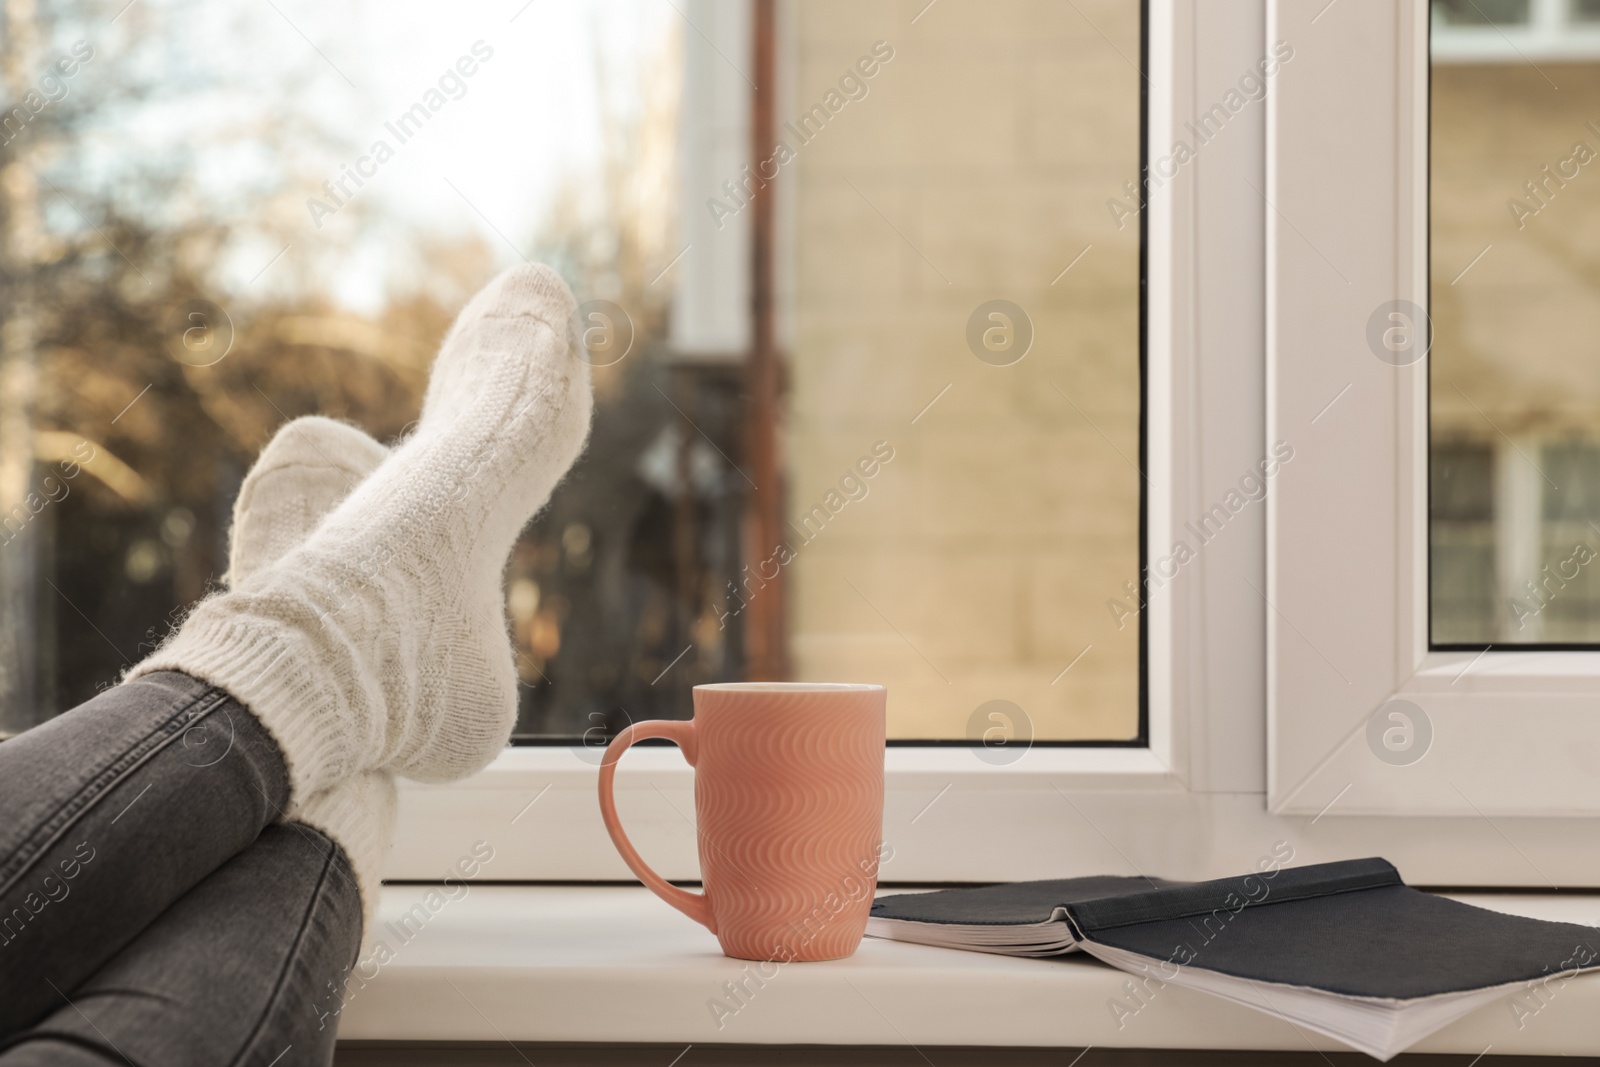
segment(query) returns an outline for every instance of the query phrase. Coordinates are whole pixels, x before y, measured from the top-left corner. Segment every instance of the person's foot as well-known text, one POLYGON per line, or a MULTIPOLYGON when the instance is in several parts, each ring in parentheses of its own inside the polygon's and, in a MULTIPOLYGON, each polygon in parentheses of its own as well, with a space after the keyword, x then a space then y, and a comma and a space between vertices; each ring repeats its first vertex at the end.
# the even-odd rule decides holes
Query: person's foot
POLYGON ((419 428, 297 547, 229 592, 203 601, 165 647, 130 671, 130 677, 161 670, 181 670, 230 691, 267 725, 283 749, 296 799, 363 771, 385 768, 426 780, 450 780, 481 770, 507 742, 516 711, 516 684, 504 619, 501 582, 505 561, 521 528, 544 503, 584 446, 592 407, 588 368, 572 342, 570 290, 549 267, 517 267, 492 281, 462 312, 435 362, 419 428))
MULTIPOLYGON (((317 525, 384 461, 390 450, 354 426, 318 416, 306 416, 285 424, 265 447, 245 477, 235 503, 230 534, 228 585, 236 588, 304 542, 317 525)), ((365 930, 370 931, 379 896, 383 863, 392 843, 396 810, 396 788, 393 774, 381 770, 359 774, 318 791, 283 813, 286 819, 311 826, 335 841, 345 852, 362 902, 365 930)))
POLYGON ((236 589, 251 576, 305 541, 312 530, 389 456, 389 449, 355 426, 317 415, 294 419, 282 426, 258 457, 244 479, 234 505, 229 538, 229 569, 222 582, 236 589))

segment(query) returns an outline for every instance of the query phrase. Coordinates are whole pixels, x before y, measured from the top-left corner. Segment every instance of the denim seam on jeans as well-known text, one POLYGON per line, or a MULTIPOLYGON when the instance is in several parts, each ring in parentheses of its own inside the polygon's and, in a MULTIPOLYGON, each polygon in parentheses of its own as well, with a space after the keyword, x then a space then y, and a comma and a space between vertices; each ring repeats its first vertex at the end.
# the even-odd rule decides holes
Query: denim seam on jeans
MULTIPOLYGON (((38 1047, 47 1048, 53 1043, 87 1051, 108 1062, 117 1062, 107 1052, 105 1047, 79 1035, 66 1032, 53 1032, 44 1037, 32 1038, 27 1032, 19 1032, 0 1040, 0 1055, 25 1043, 36 1042, 38 1047)), ((118 1051, 116 1057, 127 1067, 131 1067, 132 1061, 118 1051)))
POLYGON ((0 895, 8 892, 69 829, 76 820, 120 781, 230 699, 226 692, 209 686, 176 710, 162 723, 120 755, 80 789, 32 834, 32 841, 20 842, 6 868, 0 868, 0 895), (194 711, 195 707, 208 701, 209 705, 194 711))
POLYGON ((257 1040, 263 1029, 275 1013, 277 1002, 287 983, 289 973, 299 956, 300 947, 307 937, 313 915, 319 902, 326 894, 330 872, 341 849, 332 839, 324 838, 329 846, 316 886, 309 898, 290 949, 285 955, 271 994, 268 998, 257 1021, 228 1063, 232 1065, 240 1063, 257 1040))

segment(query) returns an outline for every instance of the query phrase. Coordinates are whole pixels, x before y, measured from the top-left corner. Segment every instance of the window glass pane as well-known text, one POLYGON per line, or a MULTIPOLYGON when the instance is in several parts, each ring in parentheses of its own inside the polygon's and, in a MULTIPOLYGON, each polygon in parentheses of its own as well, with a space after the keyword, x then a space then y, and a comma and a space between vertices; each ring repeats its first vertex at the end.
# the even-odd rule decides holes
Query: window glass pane
POLYGON ((793 657, 799 677, 868 677, 888 681, 893 735, 962 738, 980 705, 1001 699, 1019 706, 1041 738, 1128 738, 1137 732, 1138 601, 1123 584, 1138 589, 1138 221, 1123 183, 1138 180, 1140 26, 1135 4, 934 6, 911 27, 866 4, 799 4, 797 112, 822 99, 874 40, 894 41, 895 53, 864 100, 850 105, 797 159, 794 251, 796 291, 788 437, 791 513, 801 524, 880 439, 895 450, 865 499, 846 507, 802 552, 793 569, 793 657), (1017 361, 1019 337, 1030 331, 1032 347, 1017 361))
MULTIPOLYGON (((1600 552, 1600 390, 1582 371, 1600 325, 1600 183, 1592 168, 1600 140, 1589 105, 1600 91, 1600 62, 1547 53, 1510 53, 1504 61, 1461 61, 1437 50, 1441 37, 1436 25, 1431 108, 1431 409, 1432 637, 1437 645, 1600 643, 1600 583, 1591 564, 1600 552)), ((1435 1, 1435 12, 1452 19, 1451 6, 1435 1)))
POLYGON ((1431 473, 1433 528, 1431 558, 1434 592, 1434 639, 1442 643, 1469 642, 1495 623, 1493 467, 1495 452, 1479 442, 1438 442, 1433 449, 1431 473))
POLYGON ((598 0, 566 4, 193 4, 91 0, 43 7, 32 26, 5 26, 0 45, 40 105, 9 112, 0 142, 0 202, 13 282, 2 290, 9 348, 0 371, 0 737, 83 701, 147 652, 225 575, 232 504, 253 457, 285 420, 313 412, 348 420, 392 443, 415 422, 430 360, 457 307, 497 271, 526 259, 552 262, 589 310, 598 406, 589 450, 518 544, 507 570, 506 616, 522 684, 519 738, 599 742, 632 720, 689 715, 694 683, 763 676, 887 682, 895 738, 1127 740, 1139 734, 1139 244, 1140 30, 1138 5, 1112 0, 1062 5, 780 4, 770 94, 758 92, 751 6, 726 0, 598 0), (770 407, 752 383, 752 302, 773 308, 771 356, 783 386, 770 407), (750 265, 760 184, 771 211, 769 284, 750 265), (771 100, 771 151, 752 159, 750 124, 760 100, 771 100), (777 528, 762 526, 762 499, 777 501, 777 528))
POLYGON ((1483 26, 1488 25, 1523 25, 1529 21, 1531 0, 1433 0, 1433 11, 1435 18, 1449 25, 1483 26))

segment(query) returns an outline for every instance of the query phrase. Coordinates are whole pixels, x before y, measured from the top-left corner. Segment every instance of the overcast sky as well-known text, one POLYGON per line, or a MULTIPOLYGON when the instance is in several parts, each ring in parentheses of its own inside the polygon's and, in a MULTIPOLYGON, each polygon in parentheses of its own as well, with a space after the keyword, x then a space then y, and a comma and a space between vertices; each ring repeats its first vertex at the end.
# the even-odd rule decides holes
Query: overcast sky
MULTIPOLYGON (((612 104, 631 110, 639 97, 638 74, 647 63, 659 63, 683 18, 668 0, 364 0, 333 4, 318 0, 212 0, 194 9, 174 7, 186 0, 138 0, 103 32, 112 58, 118 36, 159 33, 170 51, 156 75, 177 82, 188 64, 221 78, 232 90, 149 109, 115 129, 102 151, 181 151, 216 197, 235 199, 247 215, 252 170, 273 168, 272 149, 215 146, 265 109, 300 107, 333 133, 336 144, 283 146, 300 170, 334 180, 381 138, 396 151, 357 194, 358 201, 401 224, 355 244, 336 217, 319 229, 302 205, 298 226, 284 201, 276 218, 292 246, 258 283, 270 286, 273 272, 292 270, 297 255, 332 251, 349 261, 335 281, 342 301, 368 310, 381 302, 385 266, 395 262, 409 226, 446 234, 479 233, 507 265, 518 258, 508 241, 527 251, 562 179, 593 172, 601 153, 598 65, 605 65, 612 104), (403 143, 385 127, 425 97, 478 41, 494 54, 463 82, 466 93, 438 108, 422 131, 403 143)), ((242 284, 281 250, 265 238, 242 248, 230 265, 230 284, 242 284)), ((323 195, 314 183, 295 199, 323 195)))

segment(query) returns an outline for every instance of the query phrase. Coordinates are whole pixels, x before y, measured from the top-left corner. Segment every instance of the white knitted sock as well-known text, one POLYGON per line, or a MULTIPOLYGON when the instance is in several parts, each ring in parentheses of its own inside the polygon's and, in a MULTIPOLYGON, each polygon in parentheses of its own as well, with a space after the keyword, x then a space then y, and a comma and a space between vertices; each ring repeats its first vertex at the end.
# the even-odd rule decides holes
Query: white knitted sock
POLYGON ((131 670, 129 678, 159 670, 181 670, 227 690, 254 712, 281 745, 297 800, 366 769, 388 768, 424 780, 452 780, 482 769, 507 742, 516 711, 515 677, 504 618, 501 581, 506 558, 521 528, 543 504, 584 446, 592 407, 588 365, 579 357, 569 322, 575 302, 559 276, 545 266, 514 267, 494 280, 464 308, 434 364, 419 428, 298 547, 227 592, 204 600, 163 648, 131 670))
POLYGON ((397 793, 394 775, 384 770, 359 774, 314 794, 304 802, 294 816, 295 821, 314 827, 331 838, 343 848, 355 877, 362 904, 364 940, 370 938, 381 889, 382 868, 392 844, 396 818, 397 793))
MULTIPOLYGON (((389 455, 389 450, 356 427, 322 417, 308 415, 285 424, 262 451, 242 483, 234 508, 230 539, 228 583, 239 585, 298 545, 389 455)), ((361 898, 365 930, 370 931, 381 888, 382 865, 392 843, 397 793, 392 774, 384 770, 359 774, 314 794, 286 814, 294 820, 314 827, 340 844, 348 859, 361 898)))
POLYGON ((229 570, 224 583, 235 588, 261 568, 272 563, 303 542, 313 529, 390 454, 387 448, 353 425, 318 416, 305 416, 286 423, 262 451, 244 479, 235 502, 229 540, 229 570))

